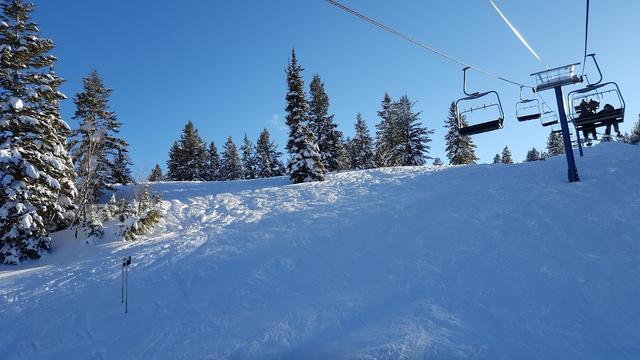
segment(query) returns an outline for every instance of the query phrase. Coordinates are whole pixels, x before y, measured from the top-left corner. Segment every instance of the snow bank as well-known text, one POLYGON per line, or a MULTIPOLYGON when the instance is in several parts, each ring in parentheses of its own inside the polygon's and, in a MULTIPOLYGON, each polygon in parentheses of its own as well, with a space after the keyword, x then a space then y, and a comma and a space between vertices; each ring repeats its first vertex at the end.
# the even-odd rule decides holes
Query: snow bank
POLYGON ((161 183, 154 186, 165 195, 165 227, 142 242, 83 245, 66 232, 54 236, 55 252, 40 261, 15 267, 0 266, 0 321, 8 328, 0 339, 2 359, 117 358, 137 359, 260 358, 595 359, 636 359, 640 357, 640 147, 612 143, 590 148, 578 162, 582 183, 568 184, 564 157, 517 165, 488 165, 435 169, 424 167, 383 169, 335 174, 322 183, 286 185, 286 178, 220 183, 161 183), (129 315, 120 303, 120 259, 131 254, 129 315))

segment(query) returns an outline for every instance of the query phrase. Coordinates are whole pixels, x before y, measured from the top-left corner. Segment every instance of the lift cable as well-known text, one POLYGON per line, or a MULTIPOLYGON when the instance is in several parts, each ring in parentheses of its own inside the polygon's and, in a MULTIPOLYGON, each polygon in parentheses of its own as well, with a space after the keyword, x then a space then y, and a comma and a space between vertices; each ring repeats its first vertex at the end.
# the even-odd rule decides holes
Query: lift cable
POLYGON ((510 80, 506 78, 481 69, 457 59, 437 49, 433 48, 406 35, 396 30, 377 21, 358 12, 334 0, 324 0, 327 2, 346 12, 367 22, 379 28, 395 35, 409 42, 435 54, 446 59, 451 62, 467 67, 485 75, 520 87, 534 89, 532 86, 524 85, 515 81, 510 80))

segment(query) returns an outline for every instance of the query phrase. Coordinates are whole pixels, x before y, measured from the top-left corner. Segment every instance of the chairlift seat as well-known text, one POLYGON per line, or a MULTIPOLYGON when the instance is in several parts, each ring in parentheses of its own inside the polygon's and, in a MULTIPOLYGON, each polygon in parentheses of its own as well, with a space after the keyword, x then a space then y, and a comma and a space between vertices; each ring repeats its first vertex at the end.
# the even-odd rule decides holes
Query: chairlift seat
POLYGON ((540 119, 541 115, 540 113, 536 113, 534 114, 525 115, 517 117, 518 121, 522 122, 527 121, 540 119))
POLYGON ((582 130, 584 127, 595 128, 601 127, 616 123, 622 123, 624 118, 624 109, 616 109, 611 111, 601 111, 597 113, 588 115, 582 114, 572 119, 577 130, 582 130))
POLYGON ((492 121, 485 122, 463 127, 459 129, 459 134, 463 136, 469 136, 483 133, 498 130, 503 128, 503 124, 504 120, 503 118, 499 118, 492 121))

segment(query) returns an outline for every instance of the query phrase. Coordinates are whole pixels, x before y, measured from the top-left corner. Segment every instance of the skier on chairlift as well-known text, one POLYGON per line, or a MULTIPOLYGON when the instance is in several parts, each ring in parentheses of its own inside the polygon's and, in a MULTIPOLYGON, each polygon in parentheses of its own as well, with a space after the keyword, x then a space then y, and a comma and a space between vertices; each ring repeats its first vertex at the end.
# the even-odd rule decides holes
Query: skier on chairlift
MULTIPOLYGON (((583 118, 592 116, 596 114, 596 111, 599 104, 597 101, 591 100, 588 102, 583 99, 580 104, 578 109, 579 114, 578 118, 583 118)), ((595 128, 592 124, 590 125, 584 125, 582 130, 584 138, 588 145, 590 144, 590 140, 589 135, 592 134, 594 140, 597 140, 597 133, 595 128)))
MULTIPOLYGON (((608 120, 606 123, 606 127, 604 139, 607 141, 610 140, 611 134, 611 128, 613 124, 613 127, 616 132, 616 136, 621 139, 622 135, 619 129, 619 124, 617 121, 613 120, 608 120)), ((606 104, 603 108, 603 110, 599 113, 606 113, 615 111, 615 108, 610 104, 606 104)))

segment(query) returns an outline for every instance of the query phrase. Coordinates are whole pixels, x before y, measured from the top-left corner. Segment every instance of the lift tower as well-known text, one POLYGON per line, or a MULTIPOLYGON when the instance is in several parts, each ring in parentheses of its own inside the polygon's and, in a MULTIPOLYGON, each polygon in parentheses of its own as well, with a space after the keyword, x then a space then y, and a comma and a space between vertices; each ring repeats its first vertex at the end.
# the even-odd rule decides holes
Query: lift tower
POLYGON ((575 67, 581 63, 575 63, 531 74, 536 80, 536 92, 554 89, 558 108, 558 112, 563 138, 564 145, 568 166, 568 176, 569 182, 580 182, 577 168, 575 162, 575 158, 568 124, 566 108, 562 87, 568 85, 572 85, 583 82, 583 78, 575 73, 575 67))

